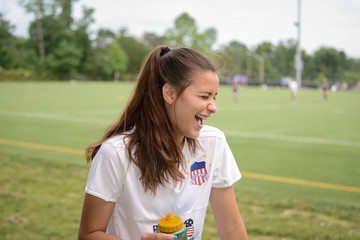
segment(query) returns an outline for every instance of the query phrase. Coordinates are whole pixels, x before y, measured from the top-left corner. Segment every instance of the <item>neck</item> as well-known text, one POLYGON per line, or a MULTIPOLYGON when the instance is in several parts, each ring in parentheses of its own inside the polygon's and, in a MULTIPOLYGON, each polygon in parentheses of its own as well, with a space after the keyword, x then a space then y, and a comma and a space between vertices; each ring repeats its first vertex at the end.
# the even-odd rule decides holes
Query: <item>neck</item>
POLYGON ((177 141, 177 144, 180 149, 183 149, 185 141, 185 137, 183 136, 181 137, 179 137, 177 141))

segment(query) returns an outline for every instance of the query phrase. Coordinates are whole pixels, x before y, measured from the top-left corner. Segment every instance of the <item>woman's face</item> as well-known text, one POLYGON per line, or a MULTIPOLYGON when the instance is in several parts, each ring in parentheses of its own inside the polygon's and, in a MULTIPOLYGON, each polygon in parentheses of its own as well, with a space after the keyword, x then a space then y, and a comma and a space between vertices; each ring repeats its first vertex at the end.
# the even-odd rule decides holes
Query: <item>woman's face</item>
POLYGON ((168 110, 171 122, 175 129, 178 139, 178 143, 181 145, 185 136, 189 138, 195 138, 199 136, 200 131, 203 126, 203 121, 207 119, 212 114, 216 112, 215 98, 217 94, 219 85, 219 80, 217 74, 211 71, 204 72, 201 72, 195 75, 192 83, 185 89, 181 95, 176 97, 176 99, 173 103, 168 105, 168 110))

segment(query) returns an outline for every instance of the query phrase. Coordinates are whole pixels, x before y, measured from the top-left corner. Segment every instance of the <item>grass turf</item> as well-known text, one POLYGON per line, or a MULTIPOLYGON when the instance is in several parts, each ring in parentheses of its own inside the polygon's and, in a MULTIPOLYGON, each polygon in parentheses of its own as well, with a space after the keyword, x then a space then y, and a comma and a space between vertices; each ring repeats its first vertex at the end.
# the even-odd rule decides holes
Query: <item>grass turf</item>
MULTIPOLYGON (((218 112, 205 123, 219 128, 226 133, 229 144, 242 171, 360 188, 360 125, 360 96, 359 92, 342 92, 330 93, 329 99, 325 101, 317 90, 303 90, 299 92, 297 104, 291 104, 290 94, 287 90, 275 89, 240 88, 240 99, 237 103, 231 97, 231 89, 221 85, 217 99, 218 112)), ((88 168, 82 155, 9 144, 0 144, 0 184, 0 239, 72 239, 76 237, 88 168)), ((130 82, 118 84, 96 82, 90 83, 50 82, 46 83, 0 83, 0 138, 5 139, 78 149, 82 149, 102 135, 107 126, 117 118, 125 104, 133 86, 130 82)), ((244 178, 235 185, 239 205, 251 239, 353 239, 360 238, 359 218, 360 209, 360 193, 356 192, 342 191, 248 177, 244 174, 244 178)), ((203 236, 204 239, 217 239, 215 227, 209 208, 203 236)))

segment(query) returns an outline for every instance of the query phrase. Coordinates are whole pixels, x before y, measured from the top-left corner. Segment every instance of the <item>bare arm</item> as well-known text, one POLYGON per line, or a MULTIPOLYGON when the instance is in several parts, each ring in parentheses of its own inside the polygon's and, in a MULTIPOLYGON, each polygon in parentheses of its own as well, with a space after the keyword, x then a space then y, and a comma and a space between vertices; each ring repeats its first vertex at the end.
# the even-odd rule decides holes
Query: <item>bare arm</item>
MULTIPOLYGON (((114 207, 116 203, 112 202, 107 202, 97 197, 87 194, 86 193, 83 205, 82 216, 79 229, 78 236, 78 240, 120 240, 120 239, 110 235, 106 234, 106 229, 114 207)), ((168 240, 173 239, 173 235, 157 233, 145 233, 141 236, 141 240, 168 240)))
POLYGON ((82 214, 78 236, 78 240, 90 240, 95 239, 114 240, 118 240, 118 238, 105 234, 107 226, 109 220, 115 204, 114 202, 107 202, 97 197, 93 196, 89 194, 86 194, 84 200, 82 214))
POLYGON ((219 236, 221 240, 248 240, 247 232, 238 208, 233 187, 229 187, 227 188, 212 188, 210 198, 210 202, 215 220, 219 236))

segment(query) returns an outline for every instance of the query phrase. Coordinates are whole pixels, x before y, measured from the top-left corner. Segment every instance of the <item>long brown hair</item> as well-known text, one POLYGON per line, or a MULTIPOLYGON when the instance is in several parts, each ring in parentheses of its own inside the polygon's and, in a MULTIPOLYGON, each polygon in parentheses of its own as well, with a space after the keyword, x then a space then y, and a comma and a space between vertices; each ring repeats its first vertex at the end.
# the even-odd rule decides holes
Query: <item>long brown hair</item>
MULTIPOLYGON (((131 130, 126 136, 129 140, 126 146, 127 154, 131 162, 137 165, 141 173, 140 181, 141 181, 145 190, 155 193, 158 186, 167 182, 171 179, 175 182, 180 182, 185 178, 179 169, 184 166, 182 151, 177 145, 174 137, 175 133, 166 109, 164 99, 162 93, 162 88, 166 82, 171 85, 177 90, 178 96, 183 92, 185 88, 191 84, 195 73, 205 71, 209 71, 216 72, 216 68, 209 58, 202 54, 194 50, 186 48, 177 48, 171 50, 164 46, 159 46, 152 51, 148 56, 143 65, 140 73, 132 96, 121 116, 119 120, 109 127, 102 138, 88 146, 86 150, 87 161, 91 161, 95 156, 103 142, 116 135, 126 134, 124 132, 131 130)), ((197 145, 197 139, 187 139, 192 152, 195 152, 197 145)))

